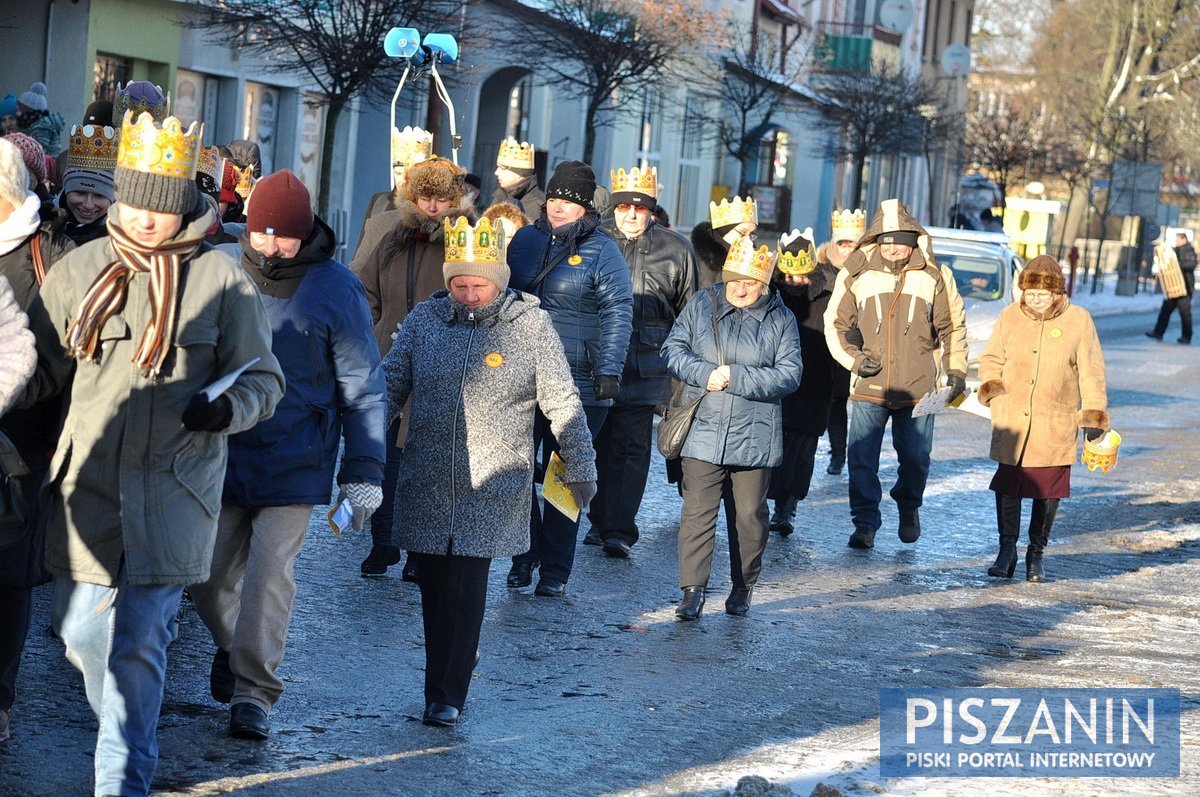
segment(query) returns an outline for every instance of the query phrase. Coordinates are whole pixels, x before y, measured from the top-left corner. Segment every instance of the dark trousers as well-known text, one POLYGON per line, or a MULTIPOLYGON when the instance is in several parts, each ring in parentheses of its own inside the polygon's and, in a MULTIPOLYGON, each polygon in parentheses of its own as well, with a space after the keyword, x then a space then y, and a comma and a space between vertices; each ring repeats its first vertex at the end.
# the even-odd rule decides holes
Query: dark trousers
POLYGON ((609 411, 595 443, 598 491, 590 506, 589 520, 601 539, 617 538, 632 546, 639 540, 636 518, 645 490, 651 458, 651 441, 653 430, 654 408, 650 406, 628 406, 614 405, 609 411))
POLYGON ((768 495, 771 500, 780 501, 792 498, 798 501, 804 500, 808 494, 814 469, 814 461, 820 435, 785 429, 783 437, 783 460, 780 466, 772 470, 770 489, 768 495))
POLYGON ((399 419, 390 425, 386 437, 387 450, 382 485, 382 502, 371 518, 371 534, 374 545, 393 545, 394 531, 393 527, 395 500, 403 449, 395 445, 400 426, 399 419))
MULTIPOLYGON (((566 583, 572 570, 580 519, 571 520, 550 505, 540 506, 535 489, 531 509, 530 536, 530 551, 512 558, 514 562, 528 562, 536 566, 540 563, 540 573, 542 577, 566 583)), ((551 430, 548 419, 538 413, 535 420, 535 451, 541 448, 543 468, 548 464, 551 454, 559 450, 559 446, 551 430)), ((602 426, 609 408, 584 406, 588 426, 594 441, 602 426)))
POLYGON ((1165 299, 1162 303, 1153 334, 1158 337, 1162 337, 1165 333, 1172 313, 1178 308, 1182 327, 1181 334, 1181 340, 1190 342, 1192 335, 1192 329, 1191 294, 1173 299, 1165 299))
POLYGON ((768 536, 768 514, 766 499, 771 473, 771 468, 741 468, 721 466, 685 457, 682 461, 683 476, 682 485, 684 502, 681 517, 679 538, 680 587, 706 586, 709 579, 715 542, 718 509, 723 497, 726 503, 729 543, 731 583, 736 587, 753 587, 758 580, 768 536))
POLYGON ((18 673, 19 665, 29 628, 31 615, 31 590, 23 587, 0 587, 0 710, 10 710, 15 702, 15 685, 18 673))
POLYGON ((834 362, 833 367, 833 392, 828 421, 827 431, 830 443, 831 453, 831 459, 840 463, 844 463, 846 458, 848 423, 847 403, 849 396, 849 383, 850 375, 849 371, 834 362))
POLYGON ((465 704, 477 653, 486 600, 488 576, 491 560, 487 558, 409 553, 417 562, 421 577, 419 583, 421 595, 426 657, 425 684, 425 703, 437 702, 453 706, 461 710, 465 704))

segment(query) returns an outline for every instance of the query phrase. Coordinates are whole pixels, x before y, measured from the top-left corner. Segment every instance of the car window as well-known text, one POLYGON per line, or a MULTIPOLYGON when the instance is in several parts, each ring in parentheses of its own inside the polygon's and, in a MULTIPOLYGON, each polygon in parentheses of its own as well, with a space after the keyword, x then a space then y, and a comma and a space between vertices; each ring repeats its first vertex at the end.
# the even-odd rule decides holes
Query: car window
POLYGON ((1002 277, 1003 262, 999 259, 949 253, 938 253, 938 261, 952 268, 958 289, 964 299, 989 301, 1002 299, 1004 281, 1002 277))

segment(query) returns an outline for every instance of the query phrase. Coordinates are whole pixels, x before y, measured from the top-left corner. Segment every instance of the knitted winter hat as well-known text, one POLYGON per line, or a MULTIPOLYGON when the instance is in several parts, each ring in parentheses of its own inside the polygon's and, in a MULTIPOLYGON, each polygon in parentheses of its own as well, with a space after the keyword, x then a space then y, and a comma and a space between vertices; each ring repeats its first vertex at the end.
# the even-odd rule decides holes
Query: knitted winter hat
POLYGON ((10 93, 5 96, 0 102, 0 118, 18 115, 18 102, 16 96, 10 93))
POLYGON ((21 150, 6 137, 0 137, 0 200, 6 201, 15 207, 20 207, 29 194, 29 178, 21 150))
POLYGON ((67 169, 64 174, 63 193, 85 192, 105 196, 111 203, 115 198, 114 173, 90 169, 76 169, 67 169))
POLYGON ((15 132, 3 137, 16 146, 20 151, 29 174, 39 183, 46 181, 46 173, 45 152, 41 144, 25 133, 15 132))
POLYGON ((918 244, 919 232, 911 230, 895 230, 881 233, 875 238, 875 242, 881 244, 889 243, 901 245, 906 245, 915 248, 918 244))
POLYGON ((114 111, 114 106, 112 102, 107 100, 97 100, 87 106, 82 123, 84 125, 111 126, 115 126, 113 117, 114 111))
POLYGON ((1049 255, 1040 255, 1027 263, 1021 272, 1018 282, 1018 286, 1022 291, 1029 290, 1047 290, 1054 294, 1065 294, 1065 281, 1060 264, 1049 255))
POLYGON ((546 192, 547 199, 563 199, 582 206, 590 212, 595 210, 593 202, 596 189, 595 175, 591 167, 587 164, 580 161, 564 161, 558 165, 549 181, 546 192))
POLYGON ((28 91, 21 94, 18 99, 19 104, 31 110, 44 112, 49 110, 48 94, 48 90, 45 84, 41 82, 35 82, 28 91))
POLYGON ((247 213, 247 230, 252 233, 259 233, 303 240, 312 233, 314 218, 309 191, 292 171, 284 169, 258 181, 248 202, 247 213))
POLYGON ((445 259, 443 265, 443 275, 447 289, 456 276, 470 276, 483 278, 497 285, 501 292, 507 289, 511 273, 507 261, 507 237, 502 228, 493 226, 489 219, 481 219, 478 224, 471 226, 467 217, 459 216, 452 223, 450 217, 444 220, 445 259))
POLYGON ((409 166, 405 172, 405 187, 411 199, 422 197, 432 197, 446 200, 456 203, 464 197, 464 186, 465 170, 446 158, 436 157, 409 166))

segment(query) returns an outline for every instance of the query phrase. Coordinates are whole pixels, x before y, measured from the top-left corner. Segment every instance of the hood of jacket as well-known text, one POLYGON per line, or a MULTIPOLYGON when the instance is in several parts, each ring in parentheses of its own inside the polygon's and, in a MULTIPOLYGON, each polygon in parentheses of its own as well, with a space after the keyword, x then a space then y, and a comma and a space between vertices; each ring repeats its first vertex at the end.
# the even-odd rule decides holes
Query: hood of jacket
POLYGON ((433 303, 437 315, 448 325, 464 323, 474 323, 481 327, 492 326, 502 322, 509 322, 540 306, 540 302, 537 297, 508 287, 502 292, 488 305, 477 308, 470 308, 452 298, 448 289, 441 289, 432 294, 428 301, 433 303))
POLYGON ((918 243, 917 248, 923 256, 923 262, 931 264, 935 262, 929 234, 925 229, 898 199, 888 199, 880 203, 880 209, 875 215, 867 230, 857 244, 856 251, 864 251, 869 261, 874 252, 878 251, 879 246, 875 241, 882 233, 900 230, 918 232, 918 243))
POLYGON ((295 257, 291 258, 268 257, 252 248, 249 230, 244 229, 238 239, 242 249, 240 261, 246 272, 264 294, 280 298, 288 298, 294 294, 311 265, 333 259, 336 243, 335 233, 322 219, 314 216, 314 226, 312 232, 302 243, 295 257))

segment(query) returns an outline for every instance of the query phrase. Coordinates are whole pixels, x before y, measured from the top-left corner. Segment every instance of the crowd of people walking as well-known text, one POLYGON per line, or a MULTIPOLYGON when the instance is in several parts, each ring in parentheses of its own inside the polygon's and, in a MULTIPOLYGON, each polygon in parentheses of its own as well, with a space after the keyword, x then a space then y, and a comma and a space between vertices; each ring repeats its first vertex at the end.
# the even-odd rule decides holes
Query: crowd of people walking
MULTIPOLYGON (((230 736, 268 739, 296 590, 294 570, 315 507, 333 504, 332 522, 372 534, 361 574, 380 577, 409 554, 401 575, 419 584, 425 643, 425 724, 453 727, 466 702, 478 650, 492 558, 510 559, 505 584, 551 600, 566 595, 585 515, 591 528, 581 541, 618 560, 637 555, 639 509, 649 476, 656 414, 692 412, 681 450, 667 462, 682 497, 678 542, 679 621, 696 622, 703 615, 722 505, 730 544, 728 615, 749 613, 771 531, 788 536, 800 525, 822 434, 830 434, 830 475, 849 467, 849 547, 869 550, 882 526, 879 452, 889 422, 900 466, 890 493, 899 511, 899 542, 917 543, 936 416, 912 411, 922 396, 945 387, 951 403, 967 389, 964 304, 921 223, 897 200, 885 200, 871 218, 860 208, 833 212, 833 239, 821 244, 810 229, 787 232, 776 246, 757 243, 758 209, 750 196, 715 202, 688 238, 669 228, 658 205, 658 173, 643 165, 613 170, 606 187, 583 161, 560 161, 542 189, 531 145, 508 138, 501 143, 492 205, 478 207, 478 179, 433 152, 433 136, 415 127, 393 132, 392 188, 373 197, 350 265, 338 263, 336 234, 313 210, 311 191, 288 169, 265 175, 252 142, 204 148, 202 126, 180 124, 159 86, 140 81, 121 87, 114 102, 93 102, 60 146, 61 116, 49 114, 43 85, 1 104, 0 176, 0 466, 25 465, 8 483, 23 512, 4 521, 0 551, 0 739, 6 739, 34 587, 54 579, 52 620, 98 719, 95 794, 145 795, 153 779, 168 649, 185 588, 212 637, 211 694, 228 707, 230 736), (550 502, 539 487, 553 479, 570 500, 550 502)), ((1021 299, 1004 312, 980 365, 980 400, 991 407, 999 553, 991 575, 1014 576, 1021 498, 1033 499, 1025 578, 1044 581, 1043 551, 1076 454, 1078 429, 1092 440, 1109 430, 1103 355, 1089 315, 1069 302, 1057 262, 1042 256, 1020 276, 1021 299)))

